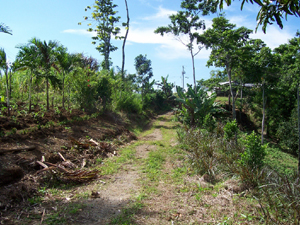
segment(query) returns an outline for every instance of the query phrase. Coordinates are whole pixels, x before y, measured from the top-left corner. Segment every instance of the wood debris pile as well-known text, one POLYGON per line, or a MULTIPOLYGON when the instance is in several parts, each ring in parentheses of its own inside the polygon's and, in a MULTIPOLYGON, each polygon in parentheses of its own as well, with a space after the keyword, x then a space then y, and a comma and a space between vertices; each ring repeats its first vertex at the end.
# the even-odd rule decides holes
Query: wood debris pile
POLYGON ((99 171, 97 170, 88 171, 83 169, 86 166, 87 162, 97 157, 104 157, 102 156, 109 153, 112 155, 116 155, 116 151, 114 149, 109 143, 103 142, 97 142, 91 138, 88 142, 83 143, 79 141, 72 137, 68 137, 70 138, 72 149, 77 151, 72 153, 75 158, 75 163, 68 160, 59 152, 57 153, 61 160, 54 164, 55 163, 46 162, 44 155, 41 160, 36 162, 44 169, 39 170, 37 173, 48 171, 52 177, 55 177, 64 182, 74 182, 81 183, 88 182, 94 179, 98 178, 99 171), (80 166, 76 164, 81 164, 80 166))

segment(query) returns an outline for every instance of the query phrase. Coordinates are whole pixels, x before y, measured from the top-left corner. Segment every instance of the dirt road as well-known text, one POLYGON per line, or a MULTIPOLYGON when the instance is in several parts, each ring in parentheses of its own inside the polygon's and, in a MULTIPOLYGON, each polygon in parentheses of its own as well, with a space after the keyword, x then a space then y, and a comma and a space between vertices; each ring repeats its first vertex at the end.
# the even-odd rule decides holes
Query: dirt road
MULTIPOLYGON (((257 224, 257 217, 256 202, 245 204, 248 198, 237 195, 239 184, 234 180, 230 180, 224 183, 211 184, 205 181, 205 177, 198 177, 192 170, 188 161, 187 154, 177 146, 177 136, 176 131, 178 124, 174 122, 172 113, 168 113, 157 118, 150 129, 140 134, 137 140, 131 142, 117 151, 117 156, 111 157, 104 160, 99 159, 98 165, 94 168, 99 170, 101 174, 100 178, 90 183, 78 185, 59 185, 39 190, 41 196, 31 199, 31 207, 16 213, 12 224, 132 224, 233 224, 239 223, 248 224, 257 224)), ((9 224, 12 220, 4 219, 2 223, 9 224)))

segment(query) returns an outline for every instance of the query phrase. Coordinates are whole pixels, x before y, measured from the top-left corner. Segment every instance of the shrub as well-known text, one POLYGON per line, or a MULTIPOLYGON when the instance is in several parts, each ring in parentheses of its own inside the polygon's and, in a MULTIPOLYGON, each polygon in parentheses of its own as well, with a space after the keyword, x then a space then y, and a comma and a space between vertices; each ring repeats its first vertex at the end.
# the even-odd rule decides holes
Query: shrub
POLYGON ((120 91, 118 95, 116 95, 114 100, 116 105, 116 110, 125 111, 123 112, 140 114, 142 113, 142 103, 141 99, 139 95, 131 92, 121 91, 120 91))
POLYGON ((209 113, 210 114, 207 114, 204 118, 203 124, 202 127, 210 132, 212 132, 216 127, 216 121, 214 117, 209 113))
POLYGON ((216 135, 205 130, 191 129, 183 133, 182 131, 178 133, 183 145, 188 152, 189 159, 196 173, 203 175, 204 174, 208 174, 212 180, 213 180, 219 171, 218 165, 219 156, 220 152, 218 150, 221 144, 220 142, 220 138, 216 137, 216 135))
POLYGON ((242 143, 244 144, 245 149, 243 153, 241 155, 240 163, 245 166, 246 165, 251 169, 261 169, 264 164, 264 157, 266 156, 266 152, 267 144, 265 145, 261 145, 261 143, 260 138, 256 135, 254 131, 249 135, 247 135, 245 139, 242 139, 242 143))
POLYGON ((238 130, 238 128, 236 120, 234 120, 230 122, 227 122, 223 129, 224 129, 224 138, 227 140, 231 140, 235 135, 238 130))

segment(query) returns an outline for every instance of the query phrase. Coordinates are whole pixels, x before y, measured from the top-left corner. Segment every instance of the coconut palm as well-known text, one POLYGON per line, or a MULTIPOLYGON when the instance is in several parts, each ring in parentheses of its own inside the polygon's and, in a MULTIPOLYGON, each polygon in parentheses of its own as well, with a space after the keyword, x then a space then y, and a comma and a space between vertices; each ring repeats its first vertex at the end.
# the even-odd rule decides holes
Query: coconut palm
POLYGON ((57 55, 58 43, 50 40, 48 43, 45 41, 43 42, 35 37, 28 42, 33 45, 37 48, 37 58, 40 64, 40 68, 42 72, 40 76, 45 78, 46 80, 46 85, 47 105, 47 110, 49 110, 49 80, 53 83, 51 84, 59 83, 59 82, 58 78, 53 74, 55 73, 51 73, 51 68, 53 68, 58 71, 60 71, 58 66, 57 65, 57 55))
POLYGON ((68 76, 75 68, 75 64, 79 59, 76 55, 72 54, 70 54, 67 52, 67 48, 61 46, 58 48, 57 55, 57 59, 61 70, 62 80, 62 106, 64 109, 65 97, 65 82, 66 76, 68 76), (78 60, 76 60, 77 58, 78 60))
POLYGON ((0 51, 0 70, 3 69, 6 77, 6 86, 7 108, 8 116, 10 116, 10 112, 9 105, 10 107, 9 100, 9 90, 8 73, 9 65, 8 67, 7 57, 5 52, 3 48, 1 48, 0 51))
POLYGON ((20 49, 18 53, 16 58, 16 62, 17 70, 26 70, 28 71, 29 79, 29 114, 31 111, 31 107, 32 85, 33 75, 37 76, 38 72, 39 65, 38 58, 37 59, 38 54, 37 47, 33 45, 24 45, 17 47, 20 49))

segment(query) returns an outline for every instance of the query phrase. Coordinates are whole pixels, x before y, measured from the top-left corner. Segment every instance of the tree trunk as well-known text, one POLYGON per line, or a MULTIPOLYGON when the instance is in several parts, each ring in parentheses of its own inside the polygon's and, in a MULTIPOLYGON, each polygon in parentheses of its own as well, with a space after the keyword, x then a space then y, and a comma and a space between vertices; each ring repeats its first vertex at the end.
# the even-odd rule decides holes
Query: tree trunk
POLYGON ((297 92, 297 103, 298 119, 298 176, 300 176, 300 106, 299 101, 300 101, 299 97, 300 99, 299 94, 299 85, 298 83, 297 92))
POLYGON ((5 71, 6 79, 6 90, 7 104, 7 111, 9 117, 10 115, 10 109, 9 94, 9 88, 8 75, 8 71, 6 67, 5 71))
POLYGON ((195 95, 197 91, 195 90, 197 90, 196 85, 195 71, 194 58, 193 52, 192 49, 190 50, 192 59, 193 73, 193 77, 194 85, 195 95))
POLYGON ((55 94, 55 90, 54 92, 53 90, 52 101, 51 106, 53 110, 54 108, 54 102, 55 94))
POLYGON ((30 73, 29 88, 29 113, 31 113, 31 98, 32 92, 31 94, 32 90, 31 91, 32 87, 32 73, 30 73))
POLYGON ((265 116, 265 109, 267 98, 265 96, 265 85, 263 82, 263 97, 262 95, 263 101, 263 113, 262 124, 261 139, 261 144, 265 143, 264 142, 264 132, 265 116))
POLYGON ((46 93, 47 101, 46 99, 47 103, 46 102, 47 105, 47 111, 49 111, 49 89, 48 76, 46 79, 46 93))
POLYGON ((233 120, 237 119, 236 118, 235 103, 235 98, 233 92, 231 77, 231 69, 227 67, 228 76, 229 80, 230 91, 232 99, 232 110, 233 120))
POLYGON ((11 99, 12 85, 12 72, 10 68, 9 84, 10 88, 9 89, 9 96, 11 99))
POLYGON ((129 30, 129 23, 130 19, 129 16, 129 12, 127 2, 127 0, 125 0, 125 3, 127 15, 127 22, 126 31, 122 47, 122 70, 121 68, 122 79, 124 79, 124 73, 125 57, 125 45, 127 38, 129 30))
POLYGON ((64 75, 63 73, 62 86, 62 108, 64 109, 65 98, 64 93, 64 75))
POLYGON ((240 118, 241 123, 242 121, 242 116, 243 102, 243 83, 241 87, 240 102, 240 114, 239 112, 240 118))

